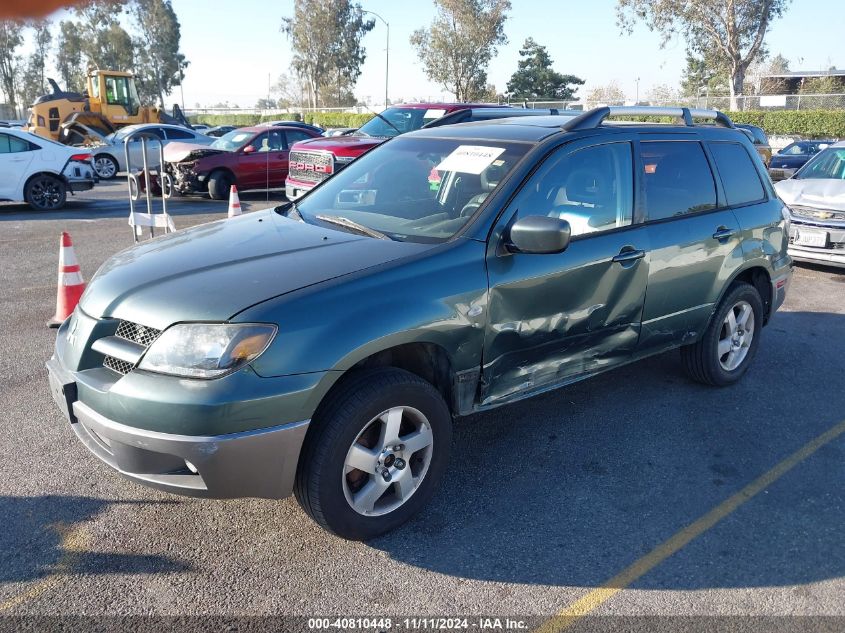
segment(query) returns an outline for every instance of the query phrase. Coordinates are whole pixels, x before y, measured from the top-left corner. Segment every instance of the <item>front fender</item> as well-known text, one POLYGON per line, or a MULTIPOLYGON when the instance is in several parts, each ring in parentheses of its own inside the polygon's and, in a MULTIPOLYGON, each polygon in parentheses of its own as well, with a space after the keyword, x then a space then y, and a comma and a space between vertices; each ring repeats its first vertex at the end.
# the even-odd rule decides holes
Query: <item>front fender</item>
POLYGON ((484 263, 485 244, 467 239, 460 239, 411 258, 406 258, 308 287, 257 305, 237 315, 235 321, 276 322, 280 330, 270 348, 252 365, 260 376, 277 376, 330 370, 345 371, 367 357, 394 346, 412 343, 432 343, 445 349, 455 372, 480 367, 487 305, 487 278, 484 263))

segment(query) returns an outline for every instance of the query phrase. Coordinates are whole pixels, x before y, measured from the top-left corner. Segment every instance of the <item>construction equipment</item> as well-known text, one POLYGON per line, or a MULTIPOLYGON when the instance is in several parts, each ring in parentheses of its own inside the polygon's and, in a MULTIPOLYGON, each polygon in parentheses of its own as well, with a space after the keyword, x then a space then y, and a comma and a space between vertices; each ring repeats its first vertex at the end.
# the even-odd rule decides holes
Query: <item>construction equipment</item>
POLYGON ((132 73, 112 70, 89 69, 87 76, 87 93, 62 91, 53 79, 47 79, 54 92, 39 97, 31 107, 26 129, 43 137, 69 145, 85 145, 101 142, 103 137, 124 126, 142 123, 167 123, 191 127, 178 106, 174 104, 171 116, 158 107, 141 105, 132 73))

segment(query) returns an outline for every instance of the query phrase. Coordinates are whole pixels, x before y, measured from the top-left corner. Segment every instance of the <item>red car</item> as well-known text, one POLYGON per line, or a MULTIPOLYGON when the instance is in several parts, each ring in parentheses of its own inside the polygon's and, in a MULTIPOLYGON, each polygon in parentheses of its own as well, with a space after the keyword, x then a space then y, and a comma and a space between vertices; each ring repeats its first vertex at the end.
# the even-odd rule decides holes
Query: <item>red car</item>
POLYGON ((320 136, 318 132, 300 128, 280 126, 276 127, 248 127, 236 129, 224 135, 208 146, 201 146, 178 143, 171 143, 164 148, 165 171, 175 192, 179 194, 207 193, 214 199, 226 199, 229 195, 230 186, 234 184, 239 190, 283 188, 289 167, 289 149, 296 142, 320 136))

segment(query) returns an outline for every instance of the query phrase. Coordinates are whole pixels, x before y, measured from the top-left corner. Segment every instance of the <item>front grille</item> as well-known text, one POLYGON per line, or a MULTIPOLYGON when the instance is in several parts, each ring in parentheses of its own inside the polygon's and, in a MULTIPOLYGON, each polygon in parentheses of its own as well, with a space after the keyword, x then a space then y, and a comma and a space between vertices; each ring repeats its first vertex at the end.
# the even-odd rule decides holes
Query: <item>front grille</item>
POLYGON ((103 366, 123 375, 127 374, 133 369, 133 365, 131 363, 109 356, 105 356, 103 362, 103 366))
MULTIPOLYGON (((114 335, 142 346, 145 350, 160 336, 161 330, 127 321, 121 321, 114 335)), ((132 363, 110 356, 105 356, 103 362, 103 366, 123 375, 128 373, 135 367, 132 363)))
POLYGON ((161 331, 153 328, 126 321, 121 321, 116 331, 115 335, 119 337, 136 343, 146 348, 161 334, 161 331))
POLYGON ((791 206, 790 208, 794 215, 808 218, 819 221, 830 220, 845 221, 845 212, 819 209, 802 206, 791 206))
POLYGON ((289 177, 294 180, 307 183, 312 183, 317 184, 330 177, 334 171, 334 158, 332 154, 327 152, 314 152, 310 151, 292 150, 289 155, 289 177))

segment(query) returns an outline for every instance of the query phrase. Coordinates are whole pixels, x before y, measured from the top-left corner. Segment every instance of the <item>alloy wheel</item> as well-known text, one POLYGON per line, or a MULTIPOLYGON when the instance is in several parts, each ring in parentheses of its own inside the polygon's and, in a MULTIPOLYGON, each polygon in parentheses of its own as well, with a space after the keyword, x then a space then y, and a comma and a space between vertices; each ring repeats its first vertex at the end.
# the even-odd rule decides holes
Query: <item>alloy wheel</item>
POLYGON ((344 496, 352 509, 363 516, 378 516, 390 513, 404 504, 416 491, 424 480, 431 462, 434 438, 429 420, 415 408, 399 406, 382 412, 367 423, 349 448, 345 459, 342 478, 344 496))
POLYGON ((117 169, 115 163, 111 158, 104 156, 95 157, 94 164, 94 168, 98 176, 103 179, 110 179, 115 176, 117 169))
POLYGON ((30 184, 30 195, 33 205, 40 209, 51 209, 60 207, 63 201, 63 192, 61 183, 50 177, 39 177, 30 184))
POLYGON ((720 365, 726 371, 733 371, 739 367, 746 358, 753 339, 755 328, 754 312, 750 304, 745 301, 740 301, 728 311, 723 322, 717 349, 720 365))

